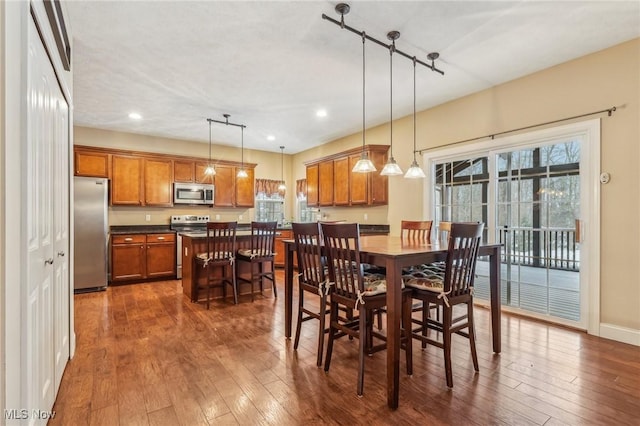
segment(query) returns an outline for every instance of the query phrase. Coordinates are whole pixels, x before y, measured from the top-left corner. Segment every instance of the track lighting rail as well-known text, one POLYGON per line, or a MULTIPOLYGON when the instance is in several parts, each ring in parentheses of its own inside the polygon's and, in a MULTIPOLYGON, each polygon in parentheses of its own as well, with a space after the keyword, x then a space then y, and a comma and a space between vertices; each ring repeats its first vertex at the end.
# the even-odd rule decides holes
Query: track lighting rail
POLYGON ((229 122, 229 119, 230 115, 228 114, 223 114, 224 118, 225 116, 225 121, 217 120, 211 118, 207 118, 207 121, 211 123, 212 122, 228 125, 244 128, 246 128, 246 125, 229 122))
MULTIPOLYGON (((365 38, 387 49, 391 49, 393 44, 387 44, 375 38, 370 36, 363 31, 357 30, 344 23, 344 14, 348 13, 350 7, 342 2, 336 6, 336 10, 341 16, 341 20, 339 21, 330 17, 325 14, 322 14, 322 18, 337 25, 343 29, 346 29, 353 33, 365 38)), ((444 76, 444 71, 441 70, 435 67, 433 58, 430 65, 429 64, 418 59, 414 56, 406 53, 398 49, 393 46, 394 52, 412 61, 414 60, 418 63, 444 76)))

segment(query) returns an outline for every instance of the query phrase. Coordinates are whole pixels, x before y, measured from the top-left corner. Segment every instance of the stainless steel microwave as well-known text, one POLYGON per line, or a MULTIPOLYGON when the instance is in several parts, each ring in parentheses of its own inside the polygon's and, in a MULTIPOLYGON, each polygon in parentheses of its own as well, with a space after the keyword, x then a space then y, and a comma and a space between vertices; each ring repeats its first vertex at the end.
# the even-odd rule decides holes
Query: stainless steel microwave
POLYGON ((210 184, 184 183, 174 183, 174 204, 208 205, 213 205, 214 201, 214 185, 210 184))

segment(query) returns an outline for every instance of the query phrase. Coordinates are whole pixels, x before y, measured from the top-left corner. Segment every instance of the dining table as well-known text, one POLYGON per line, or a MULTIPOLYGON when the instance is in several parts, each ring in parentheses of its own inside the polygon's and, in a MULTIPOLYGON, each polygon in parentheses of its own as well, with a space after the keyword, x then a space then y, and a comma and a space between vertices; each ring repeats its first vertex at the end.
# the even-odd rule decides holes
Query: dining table
MULTIPOLYGON (((397 409, 399 402, 400 345, 401 327, 402 277, 403 268, 446 260, 447 246, 441 243, 404 240, 399 236, 377 235, 365 235, 359 239, 361 256, 367 263, 386 268, 387 292, 387 311, 386 320, 387 342, 387 404, 392 409, 397 409)), ((501 352, 501 316, 500 283, 500 260, 501 244, 483 243, 479 249, 479 256, 488 257, 489 271, 491 326, 493 350, 496 354, 501 352)), ((291 239, 283 239, 285 254, 285 284, 284 288, 285 310, 285 338, 290 339, 292 335, 294 266, 295 241, 291 239)))

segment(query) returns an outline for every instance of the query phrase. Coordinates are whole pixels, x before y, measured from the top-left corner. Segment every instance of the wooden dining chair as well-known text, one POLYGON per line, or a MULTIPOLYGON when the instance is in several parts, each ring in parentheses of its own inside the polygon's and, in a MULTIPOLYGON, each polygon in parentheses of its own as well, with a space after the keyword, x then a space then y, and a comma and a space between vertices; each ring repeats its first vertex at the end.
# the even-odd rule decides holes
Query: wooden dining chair
POLYGON ((452 340, 452 334, 461 335, 469 339, 473 364, 475 371, 479 371, 475 341, 475 332, 473 312, 473 288, 478 251, 481 241, 484 224, 470 223, 452 223, 450 231, 444 275, 435 275, 410 279, 405 278, 405 285, 413 289, 412 297, 421 301, 425 304, 437 304, 442 311, 442 320, 428 317, 422 325, 421 330, 412 332, 412 337, 424 343, 439 347, 444 350, 444 358, 446 381, 448 387, 453 387, 451 354, 452 340), (454 307, 462 304, 466 305, 466 310, 464 314, 453 317, 454 307), (427 336, 427 329, 434 330, 443 336, 441 341, 427 336))
MULTIPOLYGON (((425 221, 415 221, 401 220, 401 241, 404 243, 418 242, 429 243, 431 242, 431 233, 433 221, 429 220, 425 221)), ((428 309, 423 309, 423 302, 419 301, 412 304, 412 312, 420 312, 422 315, 422 319, 412 319, 412 321, 420 326, 426 321, 426 319, 430 314, 431 309, 437 309, 437 305, 430 305, 428 309)), ((403 276, 410 275, 416 271, 417 265, 408 268, 404 268, 402 272, 403 276)), ((378 326, 380 329, 381 319, 379 315, 378 320, 378 326)), ((381 309, 380 313, 384 313, 386 311, 381 309)))
MULTIPOLYGON (((334 342, 338 337, 347 336, 359 339, 357 395, 363 395, 364 375, 364 357, 386 348, 386 337, 373 329, 373 314, 380 308, 386 305, 386 277, 378 274, 364 275, 360 259, 358 223, 346 224, 321 224, 327 258, 329 275, 331 283, 330 300, 330 317, 329 336, 324 368, 327 373, 330 367, 334 342), (350 321, 340 321, 338 314, 340 306, 358 312, 357 318, 350 321), (374 344, 374 337, 383 343, 374 344)), ((411 322, 411 290, 403 289, 402 301, 404 333, 402 339, 406 354, 407 374, 412 374, 412 351, 410 327, 411 322)))
POLYGON ((431 238, 431 231, 433 222, 429 220, 427 221, 413 221, 401 220, 401 238, 403 242, 408 241, 415 241, 430 242, 431 238))
POLYGON ((438 225, 438 241, 442 244, 447 244, 449 234, 450 234, 452 222, 448 221, 440 221, 438 225))
POLYGON ((327 304, 330 290, 327 272, 322 254, 322 240, 319 223, 313 222, 311 223, 292 223, 296 251, 298 262, 298 282, 299 286, 298 305, 298 313, 294 345, 294 351, 298 348, 302 323, 314 319, 319 320, 317 355, 317 364, 319 368, 322 364, 324 345, 324 339, 326 331, 326 316, 329 311, 327 304), (314 309, 305 305, 305 292, 316 297, 320 308, 314 309))
MULTIPOLYGON (((237 222, 207 222, 206 252, 196 254, 196 264, 206 269, 206 279, 204 284, 197 287, 198 292, 205 288, 207 292, 207 300, 206 305, 208 310, 210 308, 211 292, 213 288, 222 288, 223 294, 223 300, 226 299, 226 285, 232 286, 234 304, 238 304, 238 296, 235 267, 234 262, 236 247, 236 236, 237 222)), ((195 300, 199 299, 197 294, 195 300)))
POLYGON ((250 280, 238 275, 238 280, 247 283, 251 283, 251 290, 252 302, 254 299, 254 283, 258 280, 260 287, 261 294, 264 289, 263 284, 265 279, 271 280, 274 297, 277 297, 276 282, 274 268, 274 246, 277 222, 251 222, 251 244, 249 249, 242 248, 237 251, 237 261, 250 264, 251 274, 250 280))

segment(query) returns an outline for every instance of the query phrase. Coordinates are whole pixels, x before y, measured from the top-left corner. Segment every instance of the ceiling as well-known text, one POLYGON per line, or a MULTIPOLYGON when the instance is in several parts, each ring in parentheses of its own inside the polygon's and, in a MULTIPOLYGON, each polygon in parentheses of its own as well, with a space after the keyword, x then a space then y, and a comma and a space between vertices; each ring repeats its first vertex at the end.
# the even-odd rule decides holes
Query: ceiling
MULTIPOLYGON (((73 38, 74 94, 74 125, 205 142, 210 138, 206 118, 224 120, 222 113, 230 114, 229 122, 245 124, 244 143, 246 148, 278 152, 282 144, 289 155, 362 130, 362 42, 359 36, 321 18, 322 14, 340 20, 334 9, 337 2, 319 1, 146 1, 70 1, 66 3, 73 38), (132 121, 127 115, 136 111, 144 118, 132 121), (327 117, 316 117, 317 109, 326 109, 327 117)), ((345 16, 345 24, 388 44, 386 34, 393 29, 401 33, 395 48, 428 63, 427 53, 440 52, 436 67, 445 72, 443 76, 419 64, 416 68, 417 110, 422 110, 640 36, 640 1, 415 1, 351 1, 351 12, 345 16)), ((366 43, 366 127, 390 121, 390 50, 370 42, 366 43)), ((393 57, 393 118, 409 115, 413 110, 413 62, 395 53, 393 57)), ((240 147, 240 128, 213 123, 213 142, 240 147)))

